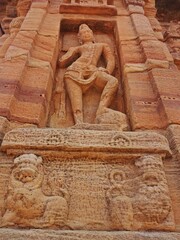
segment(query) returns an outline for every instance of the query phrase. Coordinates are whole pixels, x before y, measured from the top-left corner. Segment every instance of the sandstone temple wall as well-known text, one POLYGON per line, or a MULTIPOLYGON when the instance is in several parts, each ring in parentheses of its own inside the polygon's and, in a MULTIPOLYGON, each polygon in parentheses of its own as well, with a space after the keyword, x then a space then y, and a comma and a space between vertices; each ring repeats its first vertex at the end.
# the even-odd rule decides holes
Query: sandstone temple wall
POLYGON ((160 24, 156 17, 155 0, 21 0, 4 2, 4 10, 0 14, 0 189, 0 239, 32 239, 32 237, 48 239, 143 239, 165 239, 180 240, 180 100, 180 22, 160 24))

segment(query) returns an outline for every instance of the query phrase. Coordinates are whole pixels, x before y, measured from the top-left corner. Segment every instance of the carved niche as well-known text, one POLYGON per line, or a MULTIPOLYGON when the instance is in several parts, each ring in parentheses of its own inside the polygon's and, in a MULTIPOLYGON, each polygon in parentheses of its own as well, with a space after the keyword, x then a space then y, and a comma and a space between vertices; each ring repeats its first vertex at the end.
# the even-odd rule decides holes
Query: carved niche
POLYGON ((79 128, 88 127, 84 124, 104 125, 104 129, 108 129, 110 125, 118 130, 128 129, 127 119, 124 113, 123 92, 117 53, 115 46, 115 39, 113 34, 107 33, 114 28, 112 25, 104 26, 101 22, 101 33, 99 30, 100 28, 98 24, 92 23, 75 25, 75 27, 71 24, 63 23, 67 25, 64 29, 62 25, 61 40, 61 48, 56 78, 56 85, 54 91, 52 110, 50 118, 50 127, 68 127, 74 125, 79 128), (119 124, 119 129, 116 128, 119 124))
POLYGON ((80 230, 162 230, 170 231, 174 229, 174 222, 171 201, 163 167, 162 158, 158 155, 145 155, 140 157, 136 157, 128 160, 123 157, 116 158, 112 157, 111 162, 107 159, 80 157, 77 159, 62 158, 56 155, 52 157, 48 156, 42 158, 33 154, 23 154, 15 159, 4 196, 4 206, 1 210, 1 227, 8 227, 13 226, 17 227, 50 228, 80 230))

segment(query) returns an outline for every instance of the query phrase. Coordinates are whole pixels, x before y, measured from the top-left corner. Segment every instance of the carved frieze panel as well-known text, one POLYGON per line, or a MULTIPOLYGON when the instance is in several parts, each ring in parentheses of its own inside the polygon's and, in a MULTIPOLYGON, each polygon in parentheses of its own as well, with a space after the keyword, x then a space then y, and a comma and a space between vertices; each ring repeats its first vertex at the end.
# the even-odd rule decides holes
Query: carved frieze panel
POLYGON ((92 155, 97 155, 102 152, 106 157, 113 155, 118 155, 122 153, 129 155, 129 151, 132 154, 153 153, 155 152, 164 155, 172 155, 166 138, 160 134, 148 132, 129 132, 109 131, 82 130, 67 128, 69 129, 52 129, 22 128, 18 128, 20 129, 15 129, 7 133, 4 138, 2 144, 2 150, 9 152, 16 152, 21 153, 26 150, 33 149, 34 151, 43 152, 46 148, 48 154, 49 150, 61 155, 61 157, 65 157, 68 152, 72 150, 71 157, 76 152, 80 157, 82 153, 87 155, 91 152, 92 155))
POLYGON ((73 159, 49 156, 43 157, 32 154, 24 154, 15 158, 9 178, 8 184, 6 184, 4 198, 4 204, 1 211, 1 227, 8 227, 12 226, 19 227, 44 228, 69 229, 74 230, 138 230, 174 230, 174 224, 171 201, 165 176, 161 157, 157 155, 144 155, 140 157, 132 157, 129 162, 126 157, 112 158, 111 161, 98 158, 79 157, 78 159, 73 159))
POLYGON ((55 12, 66 13, 71 13, 82 14, 80 13, 89 14, 97 14, 102 15, 106 14, 111 15, 115 15, 117 14, 117 10, 115 6, 114 5, 114 1, 112 0, 61 0, 57 1, 53 0, 50 0, 50 4, 49 11, 52 12, 57 11, 55 12))
POLYGON ((129 5, 142 6, 146 5, 145 4, 145 1, 143 0, 125 0, 126 4, 129 5))

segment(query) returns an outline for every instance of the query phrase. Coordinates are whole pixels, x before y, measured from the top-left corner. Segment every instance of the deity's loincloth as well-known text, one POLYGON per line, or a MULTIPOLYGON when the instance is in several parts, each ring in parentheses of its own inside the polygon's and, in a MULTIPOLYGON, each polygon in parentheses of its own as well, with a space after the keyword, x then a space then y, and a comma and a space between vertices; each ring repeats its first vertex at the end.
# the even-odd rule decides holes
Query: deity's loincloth
POLYGON ((88 86, 92 84, 95 80, 97 77, 98 72, 98 68, 96 66, 92 65, 82 64, 77 64, 75 63, 68 67, 66 72, 64 76, 65 78, 69 78, 81 85, 84 85, 88 86))

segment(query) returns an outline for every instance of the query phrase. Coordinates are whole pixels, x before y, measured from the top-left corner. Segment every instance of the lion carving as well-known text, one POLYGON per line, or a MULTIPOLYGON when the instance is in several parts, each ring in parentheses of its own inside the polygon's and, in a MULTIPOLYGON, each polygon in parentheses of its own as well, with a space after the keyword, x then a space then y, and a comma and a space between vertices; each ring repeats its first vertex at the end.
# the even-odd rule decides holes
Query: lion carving
POLYGON ((7 195, 5 201, 5 212, 2 218, 1 226, 15 226, 28 227, 43 228, 56 227, 61 228, 65 227, 68 213, 68 206, 66 198, 61 196, 46 196, 42 190, 42 186, 44 175, 43 167, 42 162, 42 158, 37 156, 33 154, 24 154, 14 159, 13 169, 11 174, 10 179, 7 195))

